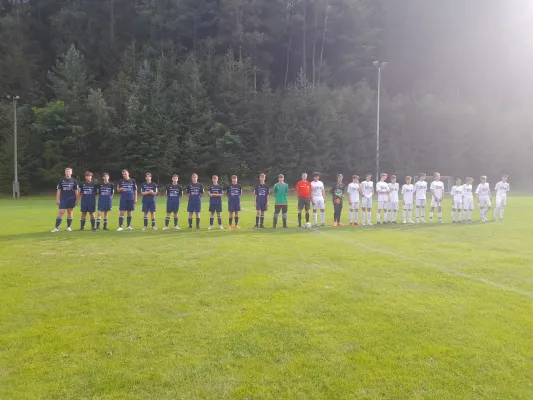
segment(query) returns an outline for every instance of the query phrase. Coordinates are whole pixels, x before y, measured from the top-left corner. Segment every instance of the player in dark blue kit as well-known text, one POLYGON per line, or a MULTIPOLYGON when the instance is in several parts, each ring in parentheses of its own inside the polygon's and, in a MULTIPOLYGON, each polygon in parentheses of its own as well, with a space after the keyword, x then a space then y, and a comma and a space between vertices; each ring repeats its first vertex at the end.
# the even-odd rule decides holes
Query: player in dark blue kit
POLYGON ((73 208, 77 205, 79 197, 79 188, 77 180, 72 178, 72 168, 65 168, 65 177, 61 179, 57 186, 56 197, 56 203, 59 207, 59 211, 56 220, 55 228, 51 232, 58 232, 64 213, 67 212, 67 231, 72 231, 71 226, 73 215, 73 208))
POLYGON ((87 180, 80 185, 81 201, 81 213, 80 230, 84 230, 86 221, 86 216, 88 212, 90 216, 91 228, 94 232, 95 228, 95 218, 94 214, 96 210, 96 204, 97 184, 92 181, 93 174, 90 171, 85 172, 85 179, 87 180))
POLYGON ((100 230, 101 221, 101 217, 103 213, 104 219, 103 230, 108 230, 108 213, 112 208, 112 197, 114 193, 114 187, 113 183, 109 182, 109 175, 106 171, 103 174, 103 183, 99 185, 97 189, 98 196, 98 213, 96 225, 96 230, 100 230))
POLYGON ((228 229, 232 229, 233 217, 235 213, 235 222, 234 229, 239 229, 239 213, 241 210, 240 202, 240 198, 242 193, 242 186, 237 182, 238 178, 235 174, 231 177, 232 183, 228 186, 226 191, 228 198, 229 225, 228 229))
POLYGON ((202 198, 204 193, 204 189, 202 184, 198 182, 198 176, 195 172, 191 177, 192 182, 187 186, 186 190, 186 194, 189 199, 188 204, 187 210, 189 214, 188 218, 189 228, 192 229, 193 214, 197 215, 196 216, 196 228, 199 229, 200 227, 201 198, 202 198))
POLYGON ((152 214, 151 215, 151 226, 153 230, 157 230, 155 217, 156 215, 156 197, 158 192, 157 185, 151 181, 152 177, 151 173, 146 173, 145 178, 146 182, 141 186, 142 204, 142 211, 144 214, 144 225, 142 230, 146 230, 148 226, 148 213, 152 214))
POLYGON ((123 179, 120 180, 117 186, 117 191, 121 194, 119 207, 120 211, 119 222, 119 227, 117 231, 123 231, 124 214, 127 213, 127 230, 134 230, 131 226, 132 215, 132 211, 134 211, 137 200, 137 186, 135 180, 130 178, 128 170, 124 169, 122 172, 123 179))
POLYGON ((174 174, 172 177, 172 184, 168 186, 166 190, 167 202, 167 215, 165 219, 165 227, 162 229, 167 231, 170 220, 170 216, 173 212, 174 216, 174 229, 179 230, 178 221, 178 213, 180 204, 180 200, 183 194, 183 188, 178 184, 179 176, 174 174))
POLYGON ((210 211, 210 225, 208 229, 211 230, 213 229, 214 217, 215 212, 217 213, 217 217, 218 223, 220 229, 224 229, 222 225, 222 219, 221 215, 222 209, 222 198, 224 194, 223 187, 218 184, 218 176, 214 175, 212 178, 212 185, 208 189, 208 195, 210 198, 209 213, 210 211))
POLYGON ((256 220, 255 229, 260 228, 264 228, 264 219, 265 211, 267 211, 269 204, 269 186, 265 182, 266 176, 263 172, 259 176, 259 184, 255 187, 254 192, 254 202, 256 209, 256 220))

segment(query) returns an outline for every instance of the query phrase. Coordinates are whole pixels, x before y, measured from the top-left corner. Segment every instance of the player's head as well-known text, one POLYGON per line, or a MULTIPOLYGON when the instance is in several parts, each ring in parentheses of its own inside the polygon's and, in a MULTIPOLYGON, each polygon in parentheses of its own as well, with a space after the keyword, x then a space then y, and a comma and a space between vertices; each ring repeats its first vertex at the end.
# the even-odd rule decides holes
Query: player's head
POLYGON ((440 176, 441 176, 439 172, 435 172, 434 174, 434 178, 437 182, 438 181, 440 180, 440 176))
POLYGON ((195 173, 194 172, 191 176, 192 183, 197 183, 198 181, 198 175, 195 173))
POLYGON ((466 180, 466 184, 471 185, 473 183, 474 179, 470 177, 467 177, 466 180))
POLYGON ((391 179, 390 177, 391 183, 395 183, 397 178, 396 175, 391 175, 391 179))
POLYGON ((508 178, 508 175, 504 174, 502 177, 502 182, 507 182, 508 178))
POLYGON ((426 174, 425 173, 421 173, 420 175, 419 173, 419 181, 425 181, 426 177, 426 174))
POLYGON ((343 179, 343 175, 342 174, 338 174, 337 177, 337 181, 338 183, 342 183, 343 179))
POLYGON ((306 181, 307 179, 307 173, 303 172, 305 173, 302 173, 301 177, 302 181, 306 181))
POLYGON ((175 186, 178 183, 179 177, 177 174, 174 174, 172 177, 172 182, 175 186))
POLYGON ((266 174, 262 173, 259 176, 259 180, 261 184, 265 184, 264 183, 266 179, 266 174))
POLYGON ((213 175, 212 178, 212 180, 213 184, 217 184, 218 182, 219 177, 217 175, 213 175))
POLYGON ((411 184, 412 178, 411 176, 406 176, 405 179, 406 184, 411 184))
POLYGON ((238 179, 237 175, 233 175, 231 176, 232 184, 237 184, 238 180, 238 179))
POLYGON ((385 173, 381 173, 380 176, 380 180, 384 182, 387 178, 388 175, 385 173))
POLYGON ((456 179, 456 184, 457 186, 461 184, 461 179, 459 178, 456 179))
POLYGON ((481 182, 484 183, 486 182, 487 178, 486 176, 481 176, 480 179, 481 182))
POLYGON ((84 175, 85 175, 85 178, 87 182, 91 182, 92 181, 93 173, 89 171, 86 171, 84 175))
POLYGON ((278 181, 279 183, 283 183, 284 181, 284 176, 283 174, 279 174, 278 177, 278 181))
POLYGON ((366 180, 369 181, 371 180, 372 176, 373 175, 369 173, 367 174, 366 175, 366 180))
POLYGON ((147 183, 151 182, 152 177, 151 173, 147 172, 146 174, 145 172, 145 178, 146 182, 149 182, 147 183))
POLYGON ((352 180, 354 183, 358 183, 360 178, 359 177, 358 175, 354 175, 352 176, 352 180))
POLYGON ((104 183, 108 183, 110 178, 109 173, 105 172, 103 174, 103 179, 104 183))
POLYGON ((320 173, 318 172, 313 172, 313 177, 314 181, 318 181, 320 177, 320 173))
POLYGON ((123 169, 122 172, 122 174, 123 178, 127 180, 128 178, 129 180, 129 171, 127 169, 123 169))
POLYGON ((65 177, 70 178, 72 175, 72 168, 66 168, 65 171, 65 177))

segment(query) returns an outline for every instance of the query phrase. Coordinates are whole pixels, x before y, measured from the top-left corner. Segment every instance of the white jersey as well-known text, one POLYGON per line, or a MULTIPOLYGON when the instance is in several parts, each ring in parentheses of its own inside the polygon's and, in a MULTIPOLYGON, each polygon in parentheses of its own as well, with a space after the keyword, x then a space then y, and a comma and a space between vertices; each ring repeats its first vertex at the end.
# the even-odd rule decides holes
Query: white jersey
POLYGON ((458 204, 462 203, 463 197, 463 186, 458 185, 454 185, 456 186, 453 186, 450 193, 453 198, 453 202, 454 204, 458 204))
POLYGON ((508 182, 504 182, 500 181, 495 185, 496 195, 499 197, 505 197, 507 196, 507 192, 509 192, 510 188, 510 186, 508 182))
POLYGON ((380 193, 380 191, 383 191, 388 192, 389 188, 388 183, 380 181, 376 184, 376 191, 378 194, 378 202, 382 202, 389 201, 389 198, 388 193, 380 193))
POLYGON ((414 200, 414 185, 412 184, 404 184, 402 187, 402 194, 403 200, 405 204, 413 204, 414 200))
POLYGON ((414 186, 415 193, 416 197, 416 200, 425 200, 426 198, 427 186, 427 182, 425 181, 417 181, 414 186))
POLYGON ((313 199, 323 199, 323 195, 324 187, 323 183, 320 181, 312 181, 311 184, 311 194, 313 199))
POLYGON ((488 182, 484 182, 486 183, 479 183, 476 189, 476 194, 479 196, 490 196, 490 186, 488 182))
POLYGON ((434 193, 434 197, 437 199, 442 200, 444 192, 444 183, 441 181, 432 181, 430 185, 430 190, 434 193))
POLYGON ((463 198, 466 199, 470 200, 473 199, 473 189, 471 184, 464 184, 463 187, 463 198))
POLYGON ((389 201, 392 203, 398 203, 399 201, 399 194, 398 196, 399 188, 399 184, 397 183, 390 183, 388 184, 389 192, 389 201))
POLYGON ((369 198, 371 198, 373 194, 373 182, 371 181, 363 181, 360 186, 361 186, 361 190, 364 197, 369 198))
POLYGON ((348 185, 347 191, 349 196, 349 202, 352 203, 359 203, 360 186, 359 183, 353 183, 353 182, 348 185))

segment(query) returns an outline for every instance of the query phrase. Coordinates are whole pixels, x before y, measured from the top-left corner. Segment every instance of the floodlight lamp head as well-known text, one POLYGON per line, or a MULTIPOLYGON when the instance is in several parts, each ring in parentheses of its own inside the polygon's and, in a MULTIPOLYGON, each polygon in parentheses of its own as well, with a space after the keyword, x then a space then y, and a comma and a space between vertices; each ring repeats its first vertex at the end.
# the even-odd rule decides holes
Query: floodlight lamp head
POLYGON ((373 64, 374 67, 379 67, 379 61, 374 61, 373 64))

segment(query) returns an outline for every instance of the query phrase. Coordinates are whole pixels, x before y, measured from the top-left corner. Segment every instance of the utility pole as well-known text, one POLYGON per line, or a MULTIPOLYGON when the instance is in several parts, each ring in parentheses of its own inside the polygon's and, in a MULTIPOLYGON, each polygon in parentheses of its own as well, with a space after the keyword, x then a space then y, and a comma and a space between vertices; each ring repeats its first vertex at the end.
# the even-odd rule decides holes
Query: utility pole
POLYGON ((18 178, 18 148, 17 141, 18 137, 17 126, 17 101, 21 98, 17 95, 12 96, 8 95, 7 98, 12 99, 13 107, 13 117, 14 125, 13 123, 14 131, 14 170, 13 193, 13 199, 20 199, 20 188, 18 178))

